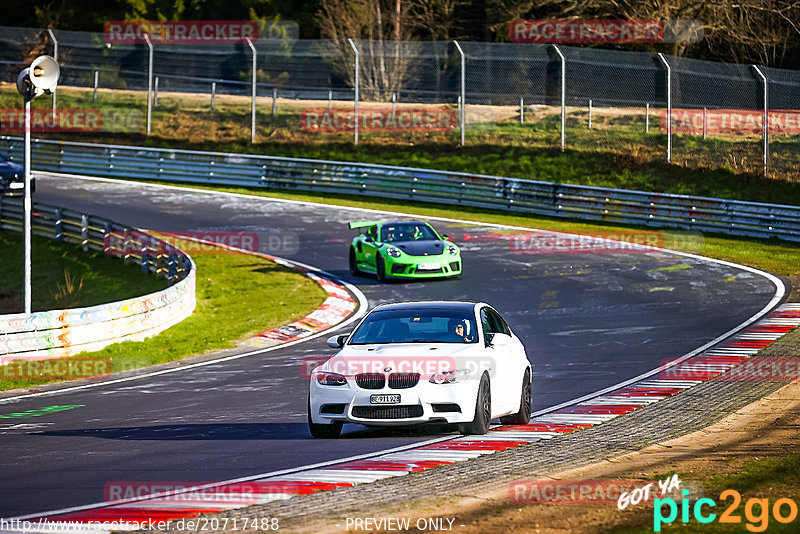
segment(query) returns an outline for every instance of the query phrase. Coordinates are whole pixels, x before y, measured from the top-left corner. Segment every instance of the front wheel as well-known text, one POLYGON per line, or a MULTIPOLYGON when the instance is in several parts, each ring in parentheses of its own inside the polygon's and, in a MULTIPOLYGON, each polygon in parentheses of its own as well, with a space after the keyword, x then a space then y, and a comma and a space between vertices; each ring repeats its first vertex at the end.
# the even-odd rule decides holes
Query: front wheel
POLYGON ((487 433, 491 419, 491 399, 490 384, 488 376, 484 373, 479 384, 478 393, 474 417, 473 422, 459 424, 459 432, 462 434, 474 434, 481 435, 487 433))
POLYGON ((376 276, 378 281, 382 283, 386 281, 385 263, 383 258, 379 253, 376 257, 376 276))
POLYGON ((329 424, 318 424, 313 422, 311 415, 310 399, 309 398, 308 409, 308 424, 311 435, 315 438, 327 439, 338 438, 342 432, 343 422, 336 422, 329 424))
POLYGON ((531 407, 532 389, 530 372, 526 369, 522 384, 519 412, 505 416, 500 418, 502 424, 506 424, 521 425, 528 424, 530 420, 532 408, 531 407))

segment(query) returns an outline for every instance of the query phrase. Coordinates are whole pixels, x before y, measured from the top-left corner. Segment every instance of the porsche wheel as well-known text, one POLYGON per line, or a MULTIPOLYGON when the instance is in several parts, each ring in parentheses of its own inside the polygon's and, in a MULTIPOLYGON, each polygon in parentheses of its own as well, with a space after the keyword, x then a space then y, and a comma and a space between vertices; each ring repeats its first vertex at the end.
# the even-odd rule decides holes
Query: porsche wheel
POLYGON ((352 276, 359 276, 362 274, 358 267, 357 262, 355 249, 351 247, 349 255, 349 270, 352 276))
POLYGON ((531 402, 532 394, 531 379, 529 371, 526 369, 522 384, 519 412, 506 416, 500 418, 502 424, 524 425, 529 423, 531 415, 531 402))
POLYGON ((487 433, 491 419, 491 401, 490 384, 488 376, 484 373, 479 384, 478 393, 474 417, 473 422, 459 424, 459 432, 466 435, 471 434, 481 435, 487 433))
POLYGON ((379 253, 376 257, 376 276, 378 281, 382 283, 386 281, 385 262, 382 256, 379 253))

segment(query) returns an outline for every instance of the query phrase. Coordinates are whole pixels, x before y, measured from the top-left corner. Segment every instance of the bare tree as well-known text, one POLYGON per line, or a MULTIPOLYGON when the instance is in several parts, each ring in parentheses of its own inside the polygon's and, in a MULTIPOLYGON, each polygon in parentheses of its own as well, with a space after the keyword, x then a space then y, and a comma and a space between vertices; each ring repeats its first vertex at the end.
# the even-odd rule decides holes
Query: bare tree
MULTIPOLYGON (((681 20, 691 20, 697 22, 702 30, 705 44, 713 55, 738 62, 756 62, 771 65, 779 65, 788 59, 787 55, 800 46, 800 0, 715 0, 711 1, 695 0, 489 0, 490 22, 494 31, 502 33, 513 19, 529 17, 532 12, 539 16, 555 16, 559 18, 603 18, 681 20)), ((678 56, 684 55, 691 45, 690 39, 678 38, 671 45, 671 54, 678 56)))
POLYGON ((354 55, 347 41, 348 38, 358 39, 360 54, 360 70, 362 89, 377 99, 388 99, 393 91, 400 90, 413 69, 413 58, 419 54, 422 44, 415 40, 413 19, 409 2, 403 3, 399 0, 321 0, 317 20, 323 37, 332 39, 340 57, 334 65, 337 72, 352 84, 354 80, 354 55))
POLYGON ((453 39, 452 32, 455 22, 454 14, 457 7, 466 3, 461 0, 415 0, 411 6, 411 14, 414 25, 423 33, 424 37, 428 37, 433 40, 446 41, 453 39))

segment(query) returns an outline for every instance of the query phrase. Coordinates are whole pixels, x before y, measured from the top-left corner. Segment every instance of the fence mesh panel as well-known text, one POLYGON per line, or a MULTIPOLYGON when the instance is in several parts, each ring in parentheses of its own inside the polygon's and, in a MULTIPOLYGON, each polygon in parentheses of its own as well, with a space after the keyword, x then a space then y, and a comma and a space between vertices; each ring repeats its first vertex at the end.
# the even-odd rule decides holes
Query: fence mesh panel
MULTIPOLYGON (((664 56, 671 70, 671 94, 667 89, 667 68, 656 54, 549 45, 459 42, 465 56, 465 143, 472 146, 488 142, 547 149, 560 148, 562 141, 561 84, 564 54, 564 148, 585 152, 620 172, 628 162, 666 161, 668 142, 667 99, 672 96, 672 162, 680 165, 753 173, 764 172, 764 84, 755 67, 664 56)), ((359 54, 359 132, 362 142, 407 142, 460 143, 461 56, 454 42, 404 42, 353 40, 359 54)), ((348 41, 260 39, 256 40, 256 140, 350 141, 354 139, 355 53, 348 41)), ((250 130, 253 55, 249 44, 184 45, 153 43, 153 131, 154 135, 217 141, 248 138, 250 130)), ((147 44, 108 44, 103 34, 54 30, 61 70, 58 93, 59 109, 93 109, 102 112, 102 132, 145 132, 149 53, 147 44)), ((800 72, 761 68, 767 79, 769 122, 768 175, 800 180, 800 72)), ((13 85, 20 70, 39 54, 54 54, 54 43, 48 31, 40 29, 0 27, 0 92, 6 110, 19 106, 13 85)), ((45 111, 53 104, 51 96, 34 100, 33 107, 45 111)), ((2 133, 15 132, 4 120, 2 133)))

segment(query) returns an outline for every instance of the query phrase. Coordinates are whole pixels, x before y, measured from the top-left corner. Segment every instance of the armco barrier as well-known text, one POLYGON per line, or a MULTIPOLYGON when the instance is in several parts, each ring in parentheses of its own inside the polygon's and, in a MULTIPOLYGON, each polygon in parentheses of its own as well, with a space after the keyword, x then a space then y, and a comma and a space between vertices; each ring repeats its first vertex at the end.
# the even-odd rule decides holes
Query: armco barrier
MULTIPOLYGON (((126 300, 92 307, 38 312, 29 315, 25 314, 0 315, 0 365, 16 360, 34 360, 68 356, 81 352, 97 350, 116 342, 143 339, 156 334, 188 317, 195 308, 195 266, 189 256, 138 230, 105 219, 35 202, 32 212, 32 233, 63 241, 81 244, 85 250, 91 249, 109 252, 107 236, 112 233, 125 241, 125 260, 141 264, 143 271, 166 277, 172 285, 162 291, 126 300)), ((0 198, 0 229, 20 231, 22 227, 22 200, 0 198)), ((118 249, 114 254, 121 255, 118 249)))
MULTIPOLYGON (((221 153, 37 140, 32 145, 32 162, 35 170, 124 178, 159 180, 345 194, 442 203, 605 222, 634 224, 765 238, 773 237, 800 242, 800 207, 604 188, 463 173, 369 164, 286 158, 230 153, 221 153)), ((0 136, 0 148, 17 162, 22 160, 23 143, 21 138, 0 136)))

